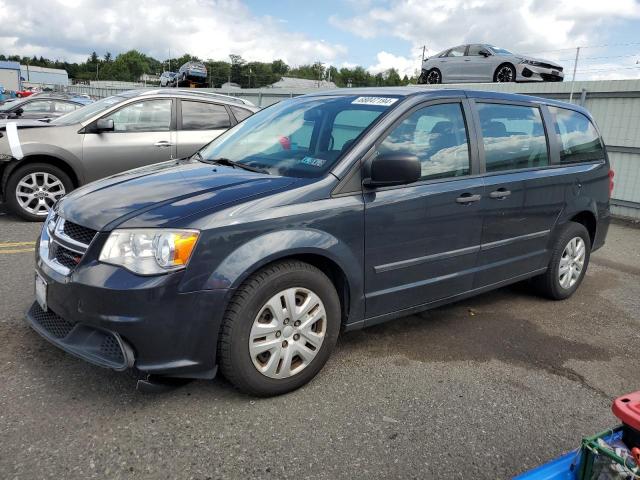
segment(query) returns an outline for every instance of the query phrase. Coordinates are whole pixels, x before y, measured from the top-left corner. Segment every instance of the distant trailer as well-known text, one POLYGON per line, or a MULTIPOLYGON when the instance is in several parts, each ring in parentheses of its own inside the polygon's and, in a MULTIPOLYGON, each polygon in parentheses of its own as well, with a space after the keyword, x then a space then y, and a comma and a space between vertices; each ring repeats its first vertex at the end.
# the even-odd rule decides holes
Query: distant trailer
POLYGON ((69 85, 69 80, 67 71, 63 69, 56 69, 43 67, 24 65, 20 65, 20 76, 22 77, 22 81, 32 85, 48 86, 50 87, 61 86, 65 87, 69 85))
POLYGON ((0 84, 4 87, 5 91, 19 91, 21 86, 20 81, 20 64, 16 62, 6 61, 0 61, 0 84))

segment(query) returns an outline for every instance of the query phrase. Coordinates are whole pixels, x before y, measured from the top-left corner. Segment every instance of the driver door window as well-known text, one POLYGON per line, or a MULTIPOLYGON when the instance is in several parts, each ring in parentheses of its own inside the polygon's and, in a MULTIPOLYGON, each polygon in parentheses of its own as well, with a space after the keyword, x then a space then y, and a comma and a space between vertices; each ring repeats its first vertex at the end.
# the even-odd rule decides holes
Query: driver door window
POLYGON ((120 109, 104 118, 113 120, 114 124, 114 132, 166 132, 170 131, 171 121, 171 109, 172 101, 168 99, 150 100, 133 103, 120 109))
POLYGON ((33 101, 20 106, 25 113, 29 112, 30 113, 35 112, 50 113, 51 107, 51 102, 45 101, 33 101))
POLYGON ((447 103, 430 106, 417 110, 402 121, 383 141, 377 149, 380 154, 403 152, 410 153, 417 156, 421 164, 421 180, 425 180, 463 176, 470 174, 470 161, 468 137, 461 103, 447 103))

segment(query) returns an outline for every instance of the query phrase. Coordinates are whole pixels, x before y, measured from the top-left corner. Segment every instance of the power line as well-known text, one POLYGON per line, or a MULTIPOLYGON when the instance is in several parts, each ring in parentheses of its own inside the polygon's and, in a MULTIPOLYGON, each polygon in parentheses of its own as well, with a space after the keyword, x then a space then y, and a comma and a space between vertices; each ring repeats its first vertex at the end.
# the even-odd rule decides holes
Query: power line
MULTIPOLYGON (((625 46, 633 46, 640 45, 640 42, 630 42, 626 43, 617 43, 594 45, 590 45, 580 46, 581 49, 592 48, 616 47, 625 46)), ((534 52, 529 52, 525 54, 533 55, 536 54, 558 52, 565 51, 576 50, 577 47, 569 47, 565 48, 534 52)))

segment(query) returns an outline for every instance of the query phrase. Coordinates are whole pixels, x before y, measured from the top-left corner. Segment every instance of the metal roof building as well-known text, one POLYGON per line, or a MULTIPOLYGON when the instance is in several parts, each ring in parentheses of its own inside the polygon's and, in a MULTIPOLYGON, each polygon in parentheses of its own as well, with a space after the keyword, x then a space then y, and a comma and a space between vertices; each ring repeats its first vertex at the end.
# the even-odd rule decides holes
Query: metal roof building
POLYGON ((20 64, 16 62, 8 61, 0 61, 0 83, 6 90, 15 91, 19 90, 20 86, 20 64))
POLYGON ((36 66, 20 65, 20 69, 22 81, 33 85, 50 86, 65 86, 69 85, 69 80, 67 71, 63 69, 56 69, 36 66))

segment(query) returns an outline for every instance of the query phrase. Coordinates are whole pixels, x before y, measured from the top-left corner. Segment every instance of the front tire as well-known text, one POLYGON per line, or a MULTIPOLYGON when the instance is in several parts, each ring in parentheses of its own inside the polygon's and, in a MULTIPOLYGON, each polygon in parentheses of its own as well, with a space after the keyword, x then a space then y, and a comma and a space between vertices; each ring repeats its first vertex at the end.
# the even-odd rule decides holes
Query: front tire
POLYGON ((436 68, 432 68, 434 69, 429 70, 426 75, 426 83, 429 84, 441 84, 442 82, 442 75, 440 71, 436 68))
POLYGON ((506 63, 499 66, 494 73, 493 81, 498 83, 502 83, 515 82, 516 80, 516 71, 514 66, 510 64, 506 63))
POLYGON ((570 297, 579 287, 585 276, 590 258, 591 246, 590 236, 586 228, 581 224, 574 222, 568 222, 561 230, 552 246, 552 255, 546 273, 534 278, 534 283, 542 294, 550 299, 561 300, 570 297))
POLYGON ((340 301, 332 283, 323 272, 309 264, 294 259, 270 265, 249 277, 238 290, 229 305, 224 317, 218 342, 219 364, 223 375, 241 391, 256 396, 270 396, 283 394, 296 389, 310 381, 321 369, 328 359, 338 337, 341 321, 340 301))
POLYGON ((10 175, 6 185, 6 196, 8 206, 12 213, 26 220, 35 222, 44 221, 50 208, 63 196, 73 190, 73 183, 67 174, 58 167, 43 163, 33 163, 18 168, 10 175))

